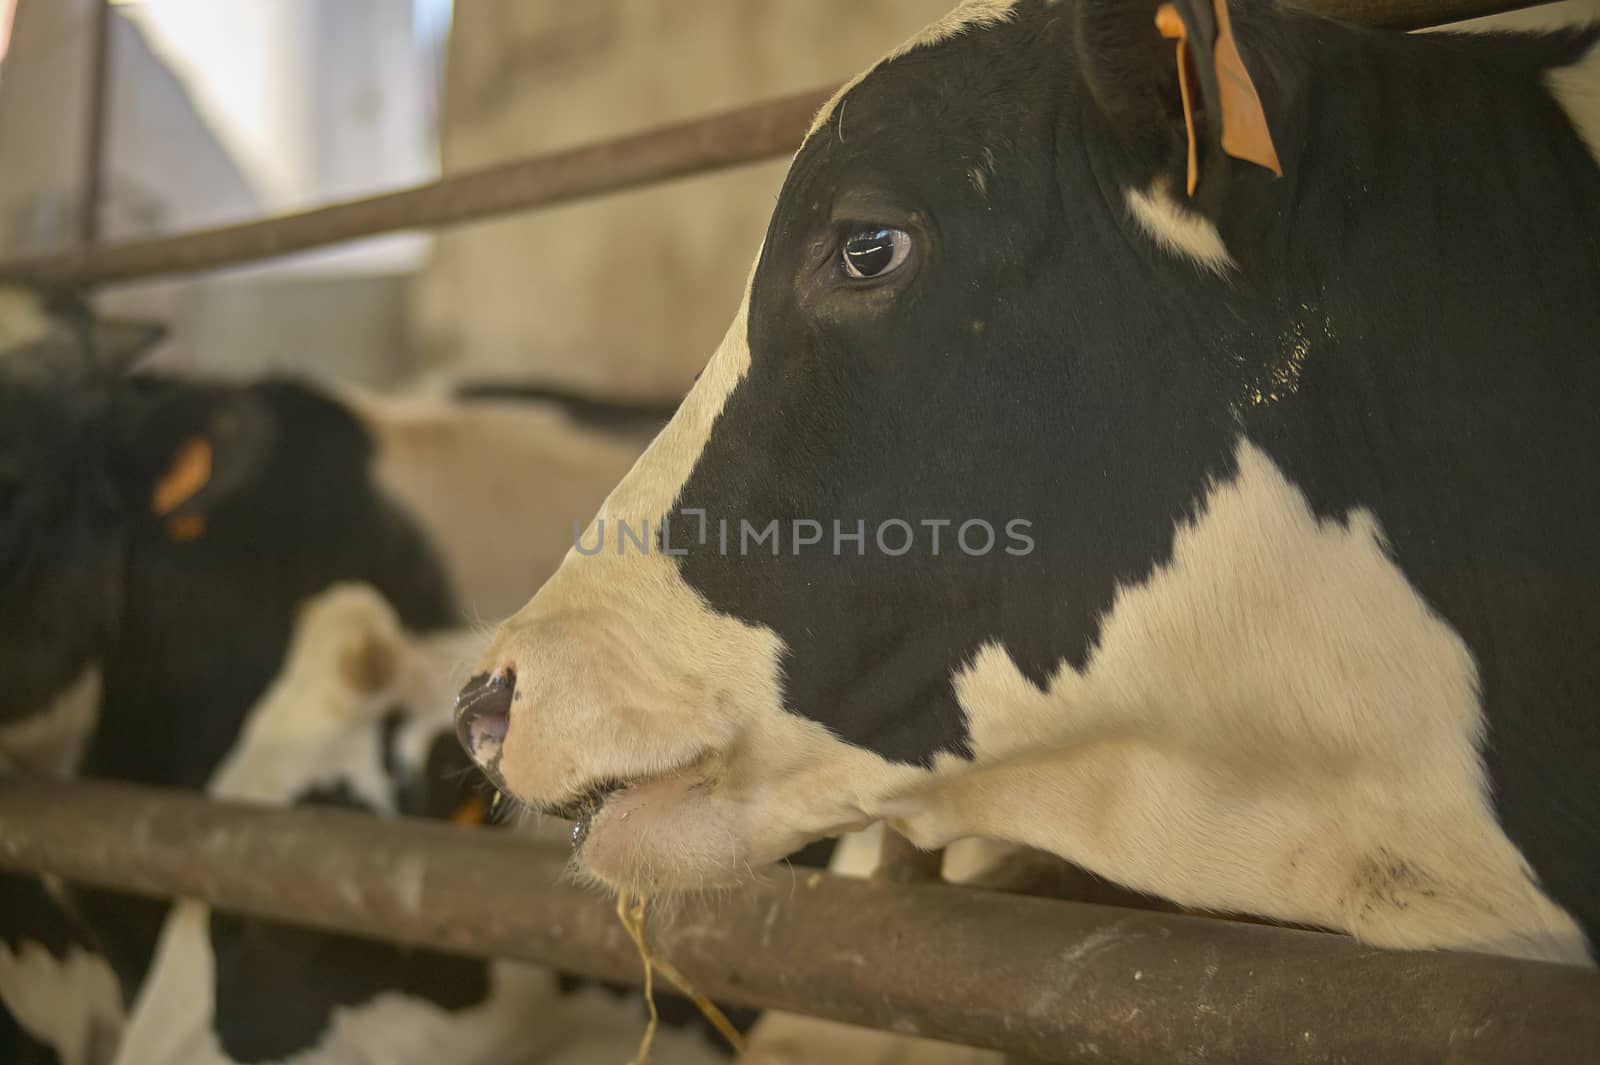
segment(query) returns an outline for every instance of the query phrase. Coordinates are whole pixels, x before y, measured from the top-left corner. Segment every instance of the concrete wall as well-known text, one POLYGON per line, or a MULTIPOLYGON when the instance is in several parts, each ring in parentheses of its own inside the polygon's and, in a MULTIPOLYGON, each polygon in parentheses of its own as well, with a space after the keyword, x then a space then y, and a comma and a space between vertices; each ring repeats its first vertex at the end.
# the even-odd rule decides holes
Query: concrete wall
MULTIPOLYGON (((725 330, 737 306, 787 164, 785 160, 444 233, 415 287, 414 318, 423 359, 538 377, 612 393, 661 396, 685 391, 725 330)), ((446 66, 441 148, 446 173, 655 126, 843 80, 952 7, 951 0, 592 0, 579 4, 550 0, 457 0, 446 66)))
POLYGON ((16 254, 55 250, 70 242, 78 231, 84 159, 87 144, 84 117, 87 113, 91 15, 91 0, 21 0, 15 11, 10 47, 0 71, 0 252, 16 254))

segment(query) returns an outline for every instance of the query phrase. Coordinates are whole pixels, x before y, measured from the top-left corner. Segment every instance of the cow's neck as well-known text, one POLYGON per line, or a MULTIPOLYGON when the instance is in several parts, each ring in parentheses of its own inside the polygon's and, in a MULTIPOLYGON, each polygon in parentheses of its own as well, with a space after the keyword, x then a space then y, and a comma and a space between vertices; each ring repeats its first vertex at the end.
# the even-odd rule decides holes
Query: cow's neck
MULTIPOLYGON (((1585 280, 1600 264, 1600 167, 1552 89, 1596 71, 1594 34, 1553 39, 1515 36, 1402 35, 1347 29, 1319 20, 1273 20, 1271 32, 1292 35, 1295 46, 1272 53, 1304 69, 1297 74, 1265 68, 1260 75, 1287 176, 1279 180, 1242 162, 1218 228, 1239 267, 1237 287, 1269 324, 1281 323, 1284 310, 1339 315, 1345 322, 1317 322, 1332 346, 1387 356, 1398 346, 1426 338, 1438 343, 1495 343, 1506 349, 1572 336, 1578 321, 1600 322, 1600 311, 1585 280), (1540 300, 1510 300, 1511 292, 1539 293, 1540 300)), ((1249 20, 1240 30, 1248 48, 1249 20)))

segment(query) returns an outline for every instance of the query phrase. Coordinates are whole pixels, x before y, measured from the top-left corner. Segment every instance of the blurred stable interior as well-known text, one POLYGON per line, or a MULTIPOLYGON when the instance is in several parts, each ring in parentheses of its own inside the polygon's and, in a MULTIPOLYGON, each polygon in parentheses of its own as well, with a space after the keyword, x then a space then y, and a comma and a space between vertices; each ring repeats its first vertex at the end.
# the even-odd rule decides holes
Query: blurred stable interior
MULTIPOLYGON (((512 159, 679 121, 844 79, 948 8, 949 0, 807 0, 588 0, 580 4, 541 0, 113 0, 110 10, 96 239, 118 241, 231 223, 369 195, 512 159)), ((777 161, 452 230, 394 235, 223 272, 108 287, 96 300, 102 311, 163 317, 173 330, 154 363, 207 374, 241 375, 278 369, 379 386, 442 370, 517 377, 609 397, 675 398, 684 392, 727 327, 787 165, 777 161)), ((0 25, 9 25, 0 81, 0 252, 9 256, 68 248, 86 232, 82 206, 89 159, 98 0, 0 0, 0 25)))

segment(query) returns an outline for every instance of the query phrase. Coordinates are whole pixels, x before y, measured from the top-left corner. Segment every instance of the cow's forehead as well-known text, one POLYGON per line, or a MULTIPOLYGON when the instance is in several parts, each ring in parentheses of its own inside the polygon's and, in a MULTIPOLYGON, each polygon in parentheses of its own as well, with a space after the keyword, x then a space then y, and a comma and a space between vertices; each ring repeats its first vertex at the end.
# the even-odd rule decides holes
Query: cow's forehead
MULTIPOLYGON (((984 197, 998 161, 1020 160, 1026 169, 1051 164, 1050 152, 1028 150, 1055 121, 1074 78, 1058 44, 1061 35, 1041 0, 977 0, 963 5, 888 54, 842 87, 818 113, 793 163, 769 228, 768 251, 781 254, 812 225, 848 204, 871 215, 874 201, 881 207, 939 211, 965 203, 969 183, 984 197)), ((868 222, 874 218, 853 216, 849 221, 868 222)))
POLYGON ((983 30, 1013 18, 1021 0, 964 0, 950 12, 905 42, 842 86, 820 109, 807 134, 807 143, 838 115, 840 105, 853 90, 877 71, 894 60, 918 50, 936 46, 962 34, 983 30))

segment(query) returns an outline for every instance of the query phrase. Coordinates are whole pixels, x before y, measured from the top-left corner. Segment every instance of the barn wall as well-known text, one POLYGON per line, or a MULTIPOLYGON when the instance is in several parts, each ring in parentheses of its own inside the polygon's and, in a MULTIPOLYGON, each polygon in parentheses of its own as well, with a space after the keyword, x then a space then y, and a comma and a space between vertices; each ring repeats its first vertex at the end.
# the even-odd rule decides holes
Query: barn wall
MULTIPOLYGON (((530 373, 570 385, 658 397, 686 390, 732 317, 788 162, 776 162, 442 234, 415 288, 414 319, 424 360, 530 373)), ((446 174, 645 128, 843 80, 949 9, 952 0, 594 0, 578 5, 554 0, 457 0, 447 60, 442 123, 442 154, 446 174)))

